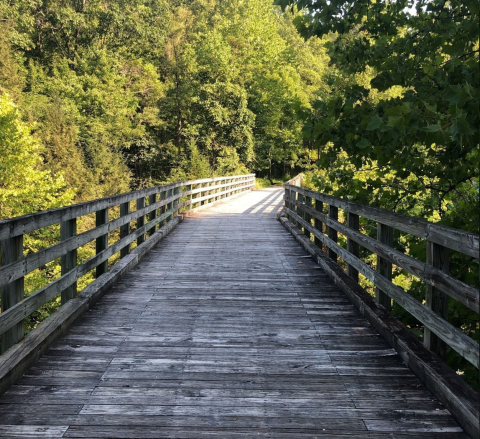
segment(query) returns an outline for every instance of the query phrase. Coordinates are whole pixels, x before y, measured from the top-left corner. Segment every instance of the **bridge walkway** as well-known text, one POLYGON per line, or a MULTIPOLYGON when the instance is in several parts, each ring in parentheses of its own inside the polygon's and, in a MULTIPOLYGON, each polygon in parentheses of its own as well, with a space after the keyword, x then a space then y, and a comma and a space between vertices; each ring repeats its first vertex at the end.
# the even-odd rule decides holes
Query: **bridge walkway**
POLYGON ((427 438, 462 439, 467 437, 444 408, 402 363, 399 357, 371 327, 275 218, 283 203, 283 189, 271 188, 245 194, 188 217, 147 255, 143 262, 128 274, 0 399, 0 437, 165 438, 313 438, 400 439, 427 438))

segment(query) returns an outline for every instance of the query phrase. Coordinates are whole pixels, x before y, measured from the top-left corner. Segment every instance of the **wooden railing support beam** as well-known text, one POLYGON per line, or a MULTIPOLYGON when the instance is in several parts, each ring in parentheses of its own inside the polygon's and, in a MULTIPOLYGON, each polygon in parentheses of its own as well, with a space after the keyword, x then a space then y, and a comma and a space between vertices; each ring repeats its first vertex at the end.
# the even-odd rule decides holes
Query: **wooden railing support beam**
MULTIPOLYGON (((70 271, 76 267, 77 263, 77 248, 68 252, 61 257, 61 274, 62 276, 70 271)), ((76 235, 77 231, 77 219, 76 218, 61 222, 60 227, 61 240, 63 241, 76 235)), ((77 282, 75 282, 67 288, 61 292, 61 303, 64 304, 74 297, 77 292, 77 282)))
MULTIPOLYGON (((427 284, 426 287, 425 306, 433 311, 447 321, 448 313, 448 296, 431 285, 427 284)), ((449 273, 449 249, 433 242, 427 240, 427 258, 426 263, 441 270, 447 274, 449 273)), ((424 328, 424 344, 426 348, 434 352, 441 357, 445 359, 446 349, 446 344, 427 328, 424 328)))
MULTIPOLYGON (((305 196, 304 199, 304 204, 309 207, 311 208, 312 206, 312 198, 305 196)), ((311 217, 305 210, 304 212, 304 218, 307 223, 311 224, 311 217)), ((304 235, 309 239, 311 238, 311 234, 309 230, 305 228, 304 229, 304 235)))
MULTIPOLYGON (((108 222, 108 209, 102 209, 96 212, 96 228, 108 222)), ((104 250, 108 248, 108 234, 106 234, 96 239, 96 254, 100 253, 104 250)), ((96 278, 100 277, 100 276, 108 271, 108 260, 97 265, 96 270, 96 278)))
MULTIPOLYGON (((1 263, 2 267, 23 258, 23 235, 19 235, 8 239, 0 241, 1 263)), ((22 277, 2 287, 1 292, 1 306, 3 312, 24 299, 24 277, 22 277)), ((1 353, 3 353, 15 344, 23 339, 25 330, 23 320, 3 333, 1 339, 1 353)))
MULTIPOLYGON (((319 219, 315 218, 315 227, 319 232, 323 233, 323 223, 319 219)), ((319 201, 320 200, 315 200, 315 210, 319 212, 323 212, 323 202, 319 201)), ((315 245, 319 246, 321 249, 322 243, 317 237, 316 238, 315 236, 314 241, 315 245)))
MULTIPOLYGON (((149 196, 149 205, 152 205, 156 203, 157 201, 157 194, 154 194, 149 196)), ((157 209, 156 209, 151 212, 150 213, 148 218, 150 223, 152 221, 157 217, 157 209)), ((156 226, 151 229, 150 228, 149 235, 147 236, 151 236, 155 233, 157 226, 156 226)))
MULTIPOLYGON (((329 206, 329 217, 337 222, 338 218, 338 208, 334 206, 330 205, 329 206)), ((329 238, 336 243, 338 240, 338 232, 334 229, 332 227, 328 227, 328 238, 329 238)), ((337 261, 338 258, 336 253, 331 249, 328 250, 328 255, 331 260, 337 261)))
MULTIPOLYGON (((359 216, 355 214, 348 212, 347 215, 347 226, 357 231, 359 230, 359 216)), ((347 249, 353 256, 359 257, 359 244, 350 238, 347 238, 347 249)), ((358 275, 358 271, 354 267, 347 263, 347 274, 351 277, 358 283, 359 278, 358 275)))
MULTIPOLYGON (((385 225, 381 223, 377 223, 377 240, 389 246, 389 247, 393 247, 393 228, 389 226, 385 225)), ((390 281, 392 280, 392 263, 381 257, 382 256, 377 255, 377 270, 379 273, 390 281)), ((377 287, 375 290, 377 302, 384 306, 388 312, 391 312, 392 307, 391 303, 391 299, 384 291, 377 287)))
MULTIPOLYGON (((127 215, 130 213, 130 203, 129 202, 120 204, 120 217, 127 215)), ((120 239, 124 238, 130 234, 130 224, 128 223, 120 227, 120 239)), ((130 244, 128 244, 128 245, 121 249, 120 252, 120 258, 122 258, 126 256, 130 253, 130 244)))
MULTIPOLYGON (((137 210, 143 209, 145 206, 145 197, 142 197, 136 200, 136 206, 137 210)), ((138 229, 144 226, 145 224, 145 216, 143 215, 139 217, 138 216, 136 224, 138 229)), ((137 240, 137 245, 138 245, 142 244, 145 240, 145 233, 138 237, 137 240)))

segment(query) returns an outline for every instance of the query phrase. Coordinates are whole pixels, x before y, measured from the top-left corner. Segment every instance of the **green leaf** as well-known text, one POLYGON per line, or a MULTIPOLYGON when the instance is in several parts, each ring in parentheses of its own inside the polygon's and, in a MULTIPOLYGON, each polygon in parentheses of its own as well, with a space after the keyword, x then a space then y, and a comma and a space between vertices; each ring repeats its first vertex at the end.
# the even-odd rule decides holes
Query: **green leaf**
POLYGON ((452 105, 456 104, 460 104, 464 102, 466 95, 465 91, 463 90, 461 85, 459 84, 457 85, 450 85, 448 90, 445 95, 445 100, 449 102, 452 105))
POLYGON ((394 127, 398 125, 402 120, 403 119, 403 115, 401 114, 399 115, 393 115, 388 117, 388 119, 387 126, 394 127))
POLYGON ((361 140, 355 145, 360 149, 364 149, 370 146, 371 146, 371 142, 369 140, 362 137, 361 140))
POLYGON ((379 129, 382 125, 383 123, 383 119, 375 115, 371 117, 367 127, 366 129, 367 131, 371 131, 379 129))
POLYGON ((421 129, 421 130, 425 132, 432 133, 440 131, 440 126, 437 124, 433 124, 421 129))
POLYGON ((430 105, 430 104, 425 101, 422 101, 426 109, 431 112, 435 113, 437 110, 437 104, 430 105))

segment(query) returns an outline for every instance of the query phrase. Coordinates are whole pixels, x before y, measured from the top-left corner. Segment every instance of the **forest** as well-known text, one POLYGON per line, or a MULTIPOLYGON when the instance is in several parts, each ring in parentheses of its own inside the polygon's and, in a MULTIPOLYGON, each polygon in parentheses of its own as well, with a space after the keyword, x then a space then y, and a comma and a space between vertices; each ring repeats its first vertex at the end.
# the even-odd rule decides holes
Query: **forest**
MULTIPOLYGON (((318 191, 478 234, 479 176, 479 67, 478 3, 471 0, 399 0, 390 2, 362 0, 215 0, 0 0, 0 220, 172 181, 253 172, 267 184, 284 181, 300 172, 305 172, 305 185, 318 191)), ((450 270, 461 281, 478 286, 478 260, 453 254, 450 270)), ((453 304, 448 319, 478 341, 479 336, 478 315, 453 304)), ((423 283, 397 270, 394 281, 420 299, 424 293, 423 283)), ((478 387, 478 373, 453 352, 449 352, 448 364, 464 373, 473 386, 478 387)), ((424 261, 426 252, 413 237, 396 236, 396 246, 424 261)), ((393 311, 414 330, 417 324, 397 306, 393 311)), ((26 244, 33 251, 51 236, 40 236, 26 244)), ((376 232, 363 225, 364 230, 373 236, 376 232)))

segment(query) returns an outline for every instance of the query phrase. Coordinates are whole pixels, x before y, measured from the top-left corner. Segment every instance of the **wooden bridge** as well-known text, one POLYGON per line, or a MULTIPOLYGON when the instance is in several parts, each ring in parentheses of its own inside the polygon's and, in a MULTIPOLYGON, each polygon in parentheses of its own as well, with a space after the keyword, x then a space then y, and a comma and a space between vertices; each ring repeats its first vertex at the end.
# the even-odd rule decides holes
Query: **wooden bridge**
POLYGON ((446 343, 478 367, 478 344, 445 321, 443 293, 478 311, 478 291, 445 274, 446 247, 478 256, 478 236, 422 222, 302 189, 293 181, 283 187, 252 191, 254 175, 181 182, 0 222, 1 253, 0 284, 2 291, 0 381, 0 437, 167 438, 346 438, 393 439, 433 438, 458 439, 478 436, 478 395, 441 361, 439 356, 446 343), (422 234, 432 243, 427 265, 393 249, 391 228, 422 234), (422 305, 390 282, 392 263, 408 269, 427 283, 427 302, 422 305), (24 299, 24 276, 61 257, 62 275, 24 299), (425 347, 388 313, 393 298, 426 325, 425 347), (24 256, 24 236, 60 223, 60 241, 43 250, 24 256), (23 319, 60 293, 64 305, 25 336, 23 319), (377 241, 359 232, 360 215, 380 222, 377 241), (375 273, 359 259, 359 244, 380 256, 375 273), (378 286, 376 300, 357 285, 359 271, 378 286), (95 214, 96 225, 77 234, 77 219, 95 214), (96 254, 80 262, 78 249, 93 241, 96 254), (77 294, 77 282, 94 269, 96 280, 77 294), (346 247, 338 244, 338 232, 349 238, 346 247), (338 254, 347 264, 347 273, 335 262, 338 254), (345 224, 338 220, 338 209, 348 212, 345 224), (107 262, 120 252, 121 258, 113 266, 107 262), (321 251, 326 244, 329 257, 321 251))

